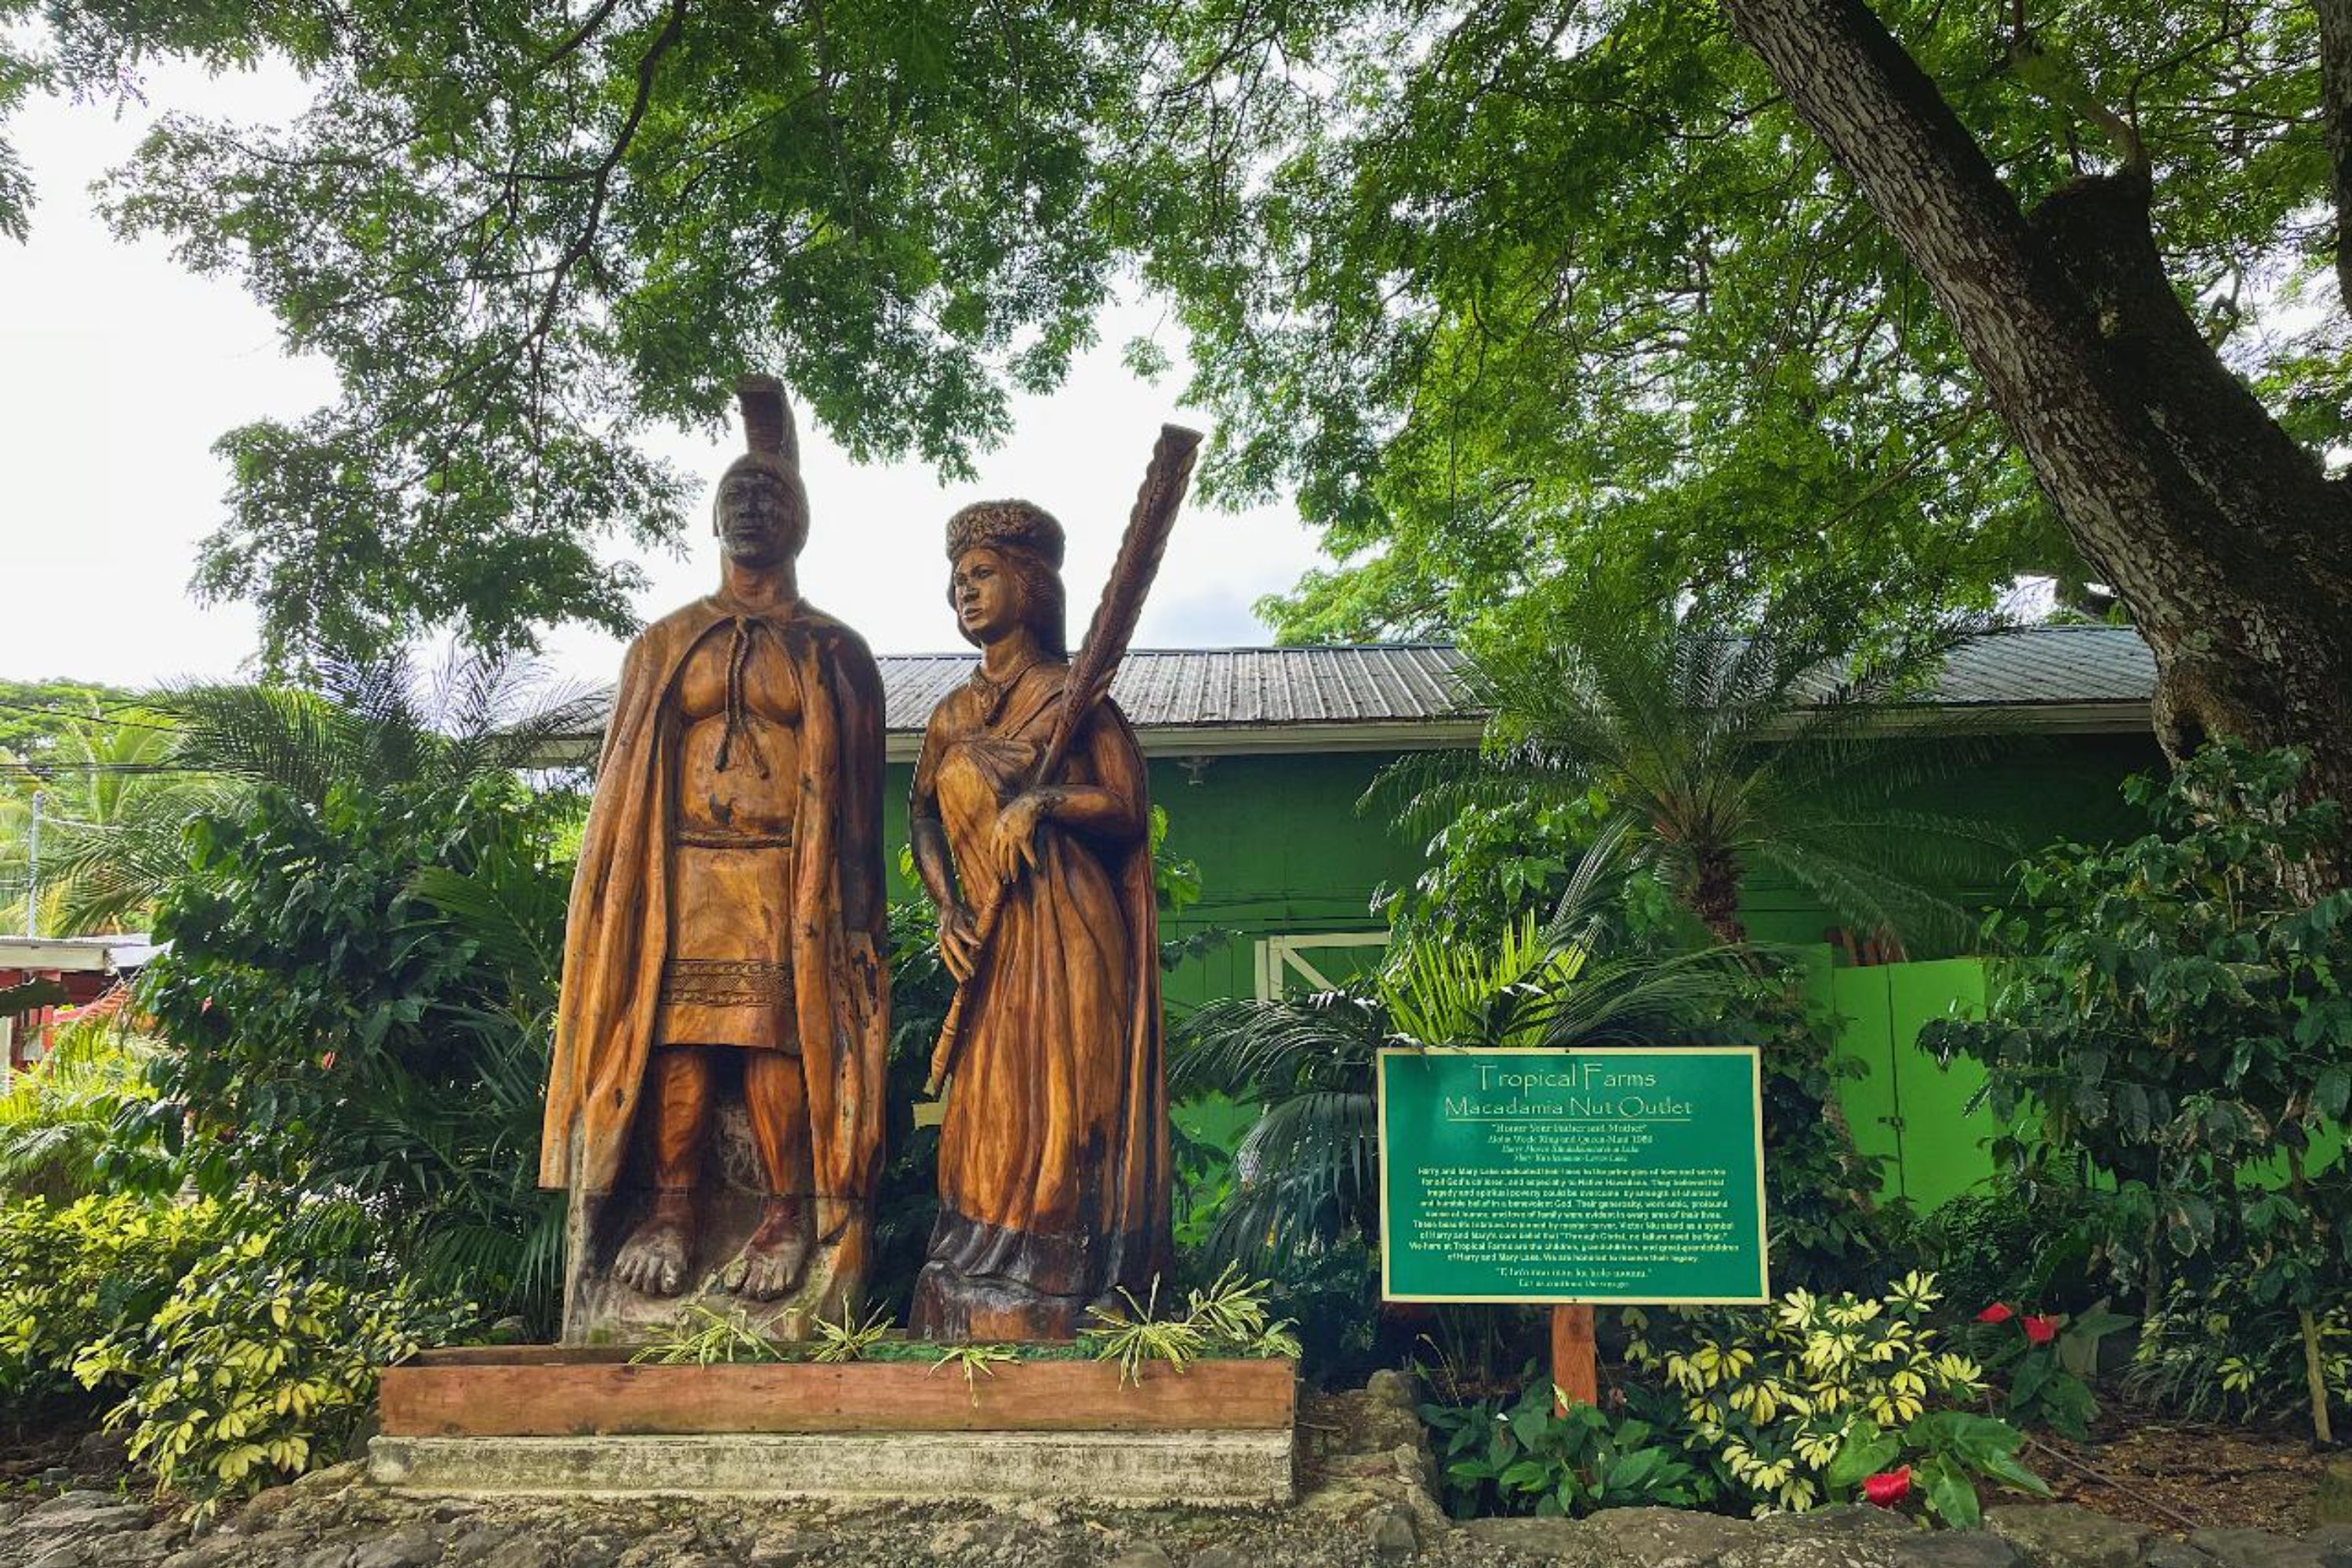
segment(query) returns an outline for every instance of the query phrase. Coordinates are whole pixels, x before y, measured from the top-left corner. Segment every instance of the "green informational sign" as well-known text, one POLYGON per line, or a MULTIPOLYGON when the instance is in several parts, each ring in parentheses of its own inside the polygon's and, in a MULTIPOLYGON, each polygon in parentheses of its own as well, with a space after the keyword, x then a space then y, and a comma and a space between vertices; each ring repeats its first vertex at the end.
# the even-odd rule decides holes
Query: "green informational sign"
POLYGON ((1762 1304, 1770 1299, 1766 1262, 1759 1062, 1752 1047, 1653 1049, 1382 1051, 1378 1067, 1383 1296, 1399 1301, 1762 1304))

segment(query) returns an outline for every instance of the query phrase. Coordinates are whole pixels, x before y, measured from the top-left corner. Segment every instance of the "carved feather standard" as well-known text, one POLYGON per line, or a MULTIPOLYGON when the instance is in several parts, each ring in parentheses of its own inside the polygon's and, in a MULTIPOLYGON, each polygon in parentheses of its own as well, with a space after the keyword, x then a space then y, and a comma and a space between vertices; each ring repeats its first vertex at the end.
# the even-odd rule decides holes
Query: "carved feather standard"
POLYGON ((737 391, 749 451, 778 459, 789 468, 797 468, 799 459, 796 434, 790 406, 782 382, 771 375, 748 373, 738 379, 737 391))
MULTIPOLYGON (((1188 489, 1202 434, 1181 426, 1163 425, 1131 512, 1112 572, 1070 669, 1047 743, 1027 784, 1032 790, 1054 780, 1090 711, 1108 693, 1137 626, 1146 595, 1160 566, 1175 520, 1188 489)), ((952 1069, 966 1002, 986 975, 1002 895, 991 896, 976 918, 977 950, 972 974, 958 988, 934 1047, 927 1094, 936 1096, 952 1069)))

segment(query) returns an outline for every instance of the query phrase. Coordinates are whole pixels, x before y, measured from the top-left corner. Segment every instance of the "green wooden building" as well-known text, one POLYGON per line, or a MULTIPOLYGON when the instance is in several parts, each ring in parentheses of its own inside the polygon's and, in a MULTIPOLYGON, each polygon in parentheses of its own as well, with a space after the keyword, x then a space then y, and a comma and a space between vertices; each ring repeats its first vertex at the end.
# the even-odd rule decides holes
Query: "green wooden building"
MULTIPOLYGON (((1226 931, 1231 938, 1168 978, 1171 1003, 1317 989, 1378 961, 1387 940, 1370 906, 1376 889, 1419 875, 1422 847, 1357 805, 1382 767, 1409 752, 1475 745, 1484 718, 1463 700, 1461 656, 1449 645, 1424 644, 1133 651, 1113 689, 1148 756, 1153 798, 1170 816, 1170 850, 1199 864, 1204 897, 1162 934, 1226 931)), ((1957 653, 1922 703, 1967 711, 2009 740, 1991 763, 1938 784, 1932 803, 2008 826, 2029 846, 2072 838, 2095 842, 2138 828, 2118 793, 2123 778, 2161 763, 2148 721, 2153 660, 2129 629, 2084 626, 2030 628, 1981 640, 1957 653)), ((1982 1005, 1984 969, 1967 958, 1862 965, 1832 930, 1832 917, 1795 888, 1756 877, 1747 889, 1742 918, 1759 939, 1815 947, 1819 994, 1841 1018, 1843 1047, 1868 1069, 1841 1091, 1858 1142, 1888 1158, 1889 1189, 1933 1205, 1984 1176, 1983 1129, 1958 1114, 1975 1081, 1963 1070, 1948 1073, 1911 1047, 1920 1023, 1950 1008, 1982 1005)), ((975 668, 976 653, 881 657, 887 700, 888 841, 905 843, 907 793, 919 739, 931 709, 975 668)))
MULTIPOLYGON (((1200 864, 1205 896, 1180 922, 1184 931, 1213 927, 1236 933, 1224 951, 1171 978, 1171 998, 1265 994, 1335 977, 1381 940, 1370 903, 1381 884, 1408 881, 1422 869, 1421 848, 1357 804, 1383 766, 1409 751, 1475 745, 1483 717, 1462 702, 1459 654, 1444 644, 1135 651, 1123 665, 1114 693, 1135 724, 1150 768, 1153 798, 1170 816, 1171 850, 1200 864)), ((2051 626, 2008 634, 1976 644, 1954 658, 1927 702, 1969 710, 2014 739, 1982 773, 1940 785, 1941 802, 2013 827, 2026 843, 2107 836, 2129 826, 2117 789, 2124 776, 2159 763, 2147 716, 2154 668, 2144 646, 2127 628, 2051 626)), ((904 841, 904 797, 921 727, 932 707, 975 668, 976 654, 885 656, 893 842, 904 841)), ((1801 942, 1829 941, 1830 918, 1794 889, 1765 881, 1751 888, 1743 915, 1759 939, 1801 942)))

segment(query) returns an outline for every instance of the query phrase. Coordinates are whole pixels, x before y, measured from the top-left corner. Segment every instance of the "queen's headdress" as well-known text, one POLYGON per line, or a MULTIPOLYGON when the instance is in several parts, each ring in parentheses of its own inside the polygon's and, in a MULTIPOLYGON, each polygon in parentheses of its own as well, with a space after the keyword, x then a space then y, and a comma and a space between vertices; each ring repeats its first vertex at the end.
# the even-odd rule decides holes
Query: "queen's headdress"
POLYGON ((1024 500, 980 501, 962 508, 950 518, 947 528, 947 553, 951 562, 977 546, 1019 549, 1035 555, 1057 572, 1063 564, 1066 543, 1065 531, 1055 519, 1041 508, 1024 500))

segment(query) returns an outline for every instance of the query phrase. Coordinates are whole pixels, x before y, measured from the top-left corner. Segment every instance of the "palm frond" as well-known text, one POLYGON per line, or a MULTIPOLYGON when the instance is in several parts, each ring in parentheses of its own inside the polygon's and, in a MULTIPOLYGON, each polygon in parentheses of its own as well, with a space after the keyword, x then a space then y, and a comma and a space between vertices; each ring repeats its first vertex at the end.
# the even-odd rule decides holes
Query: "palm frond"
MULTIPOLYGON (((1573 638, 1546 646, 1512 646, 1480 653, 1478 688, 1496 705, 1484 748, 1473 758, 1402 763, 1386 782, 1406 827, 1431 841, 1466 811, 1600 792, 1610 805, 1605 816, 1629 836, 1625 860, 1652 868, 1695 910, 1711 887, 1719 930, 1724 875, 1782 853, 1774 844, 1827 812, 1852 817, 1986 760, 1999 742, 1987 721, 1922 706, 1913 700, 1950 655, 1990 630, 1982 618, 1948 617, 1861 658, 1848 654, 1807 618, 1764 606, 1760 617, 1739 622, 1705 605, 1684 612, 1655 605, 1592 620, 1573 638)), ((1914 897, 1896 897, 1906 861, 1894 857, 1870 876, 1826 872, 1805 880, 1838 917, 1874 926, 1901 910, 1950 931, 1945 909, 1924 885, 1914 897)), ((1973 837, 1980 825, 1955 825, 1958 837, 1973 837)))
POLYGON ((1205 1004, 1177 1019, 1170 1033, 1170 1088, 1180 1095, 1213 1090, 1239 1095, 1259 1092, 1274 1094, 1328 1088, 1342 1082, 1362 1081, 1380 1047, 1390 1041, 1392 1029, 1384 1008, 1362 984, 1324 992, 1265 1000, 1221 999, 1205 1004))

